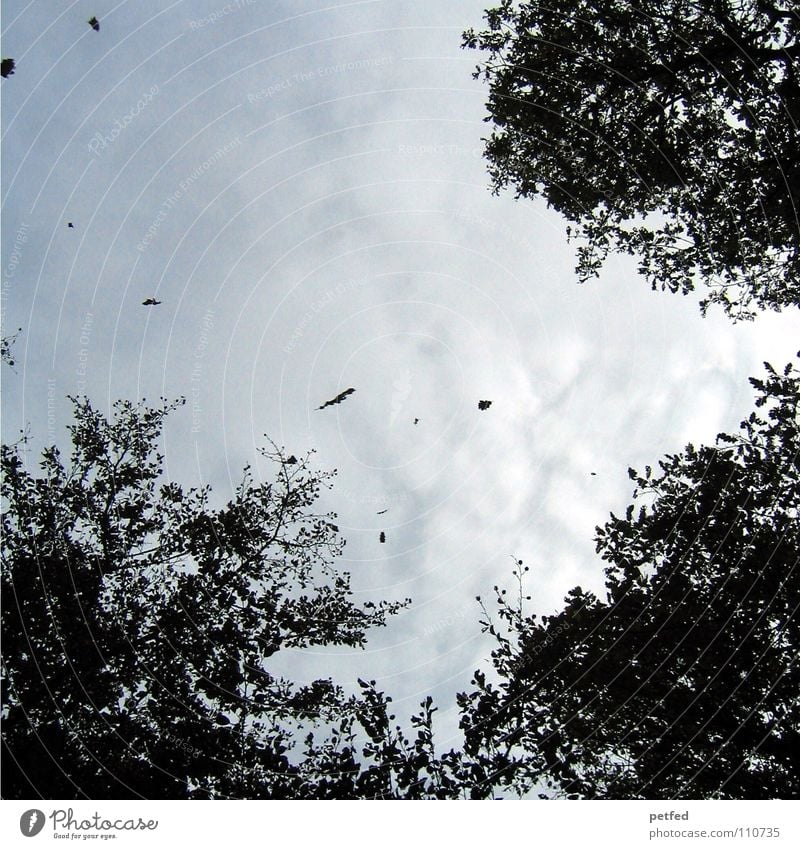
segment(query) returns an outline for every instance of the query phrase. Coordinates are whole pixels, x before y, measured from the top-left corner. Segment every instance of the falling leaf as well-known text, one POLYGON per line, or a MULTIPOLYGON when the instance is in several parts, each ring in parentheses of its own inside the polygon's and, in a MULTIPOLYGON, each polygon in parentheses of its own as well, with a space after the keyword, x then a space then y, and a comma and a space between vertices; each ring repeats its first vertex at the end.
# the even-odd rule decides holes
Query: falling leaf
POLYGON ((356 391, 354 388, 349 388, 334 398, 326 402, 316 409, 321 410, 332 405, 341 403, 344 400, 350 395, 356 391))

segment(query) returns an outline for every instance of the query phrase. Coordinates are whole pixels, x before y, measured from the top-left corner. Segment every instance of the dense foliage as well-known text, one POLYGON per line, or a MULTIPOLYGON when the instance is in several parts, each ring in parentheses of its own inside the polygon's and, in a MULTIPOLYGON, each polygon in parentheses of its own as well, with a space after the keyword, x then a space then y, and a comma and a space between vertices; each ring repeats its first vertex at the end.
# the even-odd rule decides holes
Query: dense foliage
POLYGON ((652 286, 686 294, 700 281, 706 288, 702 308, 717 302, 734 318, 751 317, 755 308, 779 309, 800 304, 800 75, 800 14, 791 0, 568 0, 554 4, 505 0, 486 13, 487 29, 465 32, 465 45, 489 53, 475 74, 489 81, 488 119, 494 127, 485 149, 496 191, 510 185, 520 197, 540 195, 574 224, 569 231, 580 239, 578 273, 582 282, 597 274, 610 250, 636 255, 640 269, 652 286))
POLYGON ((782 375, 769 368, 766 380, 751 380, 758 392, 757 407, 735 435, 720 434, 715 446, 693 447, 660 462, 660 471, 630 472, 635 483, 634 504, 597 531, 597 549, 607 563, 607 597, 602 600, 576 586, 568 595, 563 609, 550 616, 524 615, 521 587, 526 569, 519 563, 520 598, 512 604, 502 590, 497 592, 499 623, 487 618, 484 626, 497 638, 493 679, 477 672, 474 691, 461 697, 467 753, 482 781, 472 792, 482 796, 495 786, 584 798, 795 798, 800 796, 800 671, 797 666, 800 623, 800 371, 788 366, 782 375))
POLYGON ((189 490, 164 480, 157 445, 169 404, 156 409, 119 402, 111 422, 84 400, 76 401, 70 462, 66 464, 55 447, 45 451, 37 474, 26 469, 26 440, 2 450, 4 513, 2 555, 3 623, 3 796, 8 797, 91 798, 150 797, 251 798, 424 796, 449 793, 432 763, 430 699, 413 722, 419 737, 410 742, 391 722, 387 699, 366 681, 358 693, 346 693, 328 679, 297 686, 270 671, 270 658, 280 651, 323 645, 363 646, 368 631, 402 608, 402 603, 353 603, 349 576, 334 565, 342 545, 334 515, 317 515, 312 507, 332 474, 311 471, 308 457, 299 461, 276 447, 264 453, 274 462, 275 480, 257 485, 248 469, 232 500, 220 510, 209 507, 209 489, 189 490))
POLYGON ((765 380, 751 380, 758 392, 756 408, 735 435, 720 434, 714 446, 691 447, 638 474, 632 506, 597 530, 597 550, 608 564, 605 600, 576 587, 553 616, 526 614, 523 563, 517 565, 518 600, 496 587, 499 622, 485 612, 484 626, 497 640, 490 668, 476 671, 473 691, 459 695, 464 747, 443 754, 434 748, 432 699, 411 720, 412 740, 395 723, 388 698, 366 680, 352 693, 326 679, 299 686, 271 671, 271 658, 281 651, 321 645, 363 646, 370 628, 382 626, 401 603, 353 603, 348 576, 335 565, 342 546, 334 514, 318 515, 312 508, 329 477, 273 445, 274 480, 257 485, 248 469, 229 504, 212 510, 209 489, 187 490, 164 479, 157 443, 171 404, 155 409, 119 402, 111 422, 84 400, 76 401, 70 463, 54 447, 45 451, 36 474, 26 468, 27 440, 3 448, 3 796, 14 798, 487 798, 510 793, 589 798, 781 798, 800 796, 800 674, 797 668, 800 543, 800 372, 789 366, 780 374, 769 367, 765 380))

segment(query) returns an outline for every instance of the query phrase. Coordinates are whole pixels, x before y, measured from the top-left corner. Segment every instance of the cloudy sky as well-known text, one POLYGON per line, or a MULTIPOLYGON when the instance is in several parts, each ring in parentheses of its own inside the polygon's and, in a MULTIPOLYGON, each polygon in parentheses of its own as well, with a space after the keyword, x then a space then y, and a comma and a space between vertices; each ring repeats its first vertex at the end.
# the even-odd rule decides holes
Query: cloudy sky
POLYGON ((21 327, 15 372, 3 367, 3 439, 29 425, 34 448, 62 440, 70 412, 67 394, 85 394, 106 411, 116 398, 186 397, 188 403, 169 421, 164 445, 168 475, 184 483, 208 483, 225 499, 249 462, 263 476, 271 473, 257 453, 269 437, 296 454, 315 448, 318 468, 338 468, 336 487, 326 499, 348 541, 341 568, 351 571, 359 598, 413 598, 413 606, 373 636, 366 653, 329 649, 282 659, 294 679, 376 677, 405 718, 429 692, 440 705, 439 746, 456 744, 454 699, 491 645, 480 633, 475 595, 511 582, 512 554, 526 561, 532 612, 551 613, 571 586, 602 588, 602 568, 594 553, 593 528, 629 502, 628 470, 737 426, 753 405, 748 379, 764 360, 783 365, 796 351, 797 316, 773 315, 735 326, 718 313, 702 320, 695 299, 652 292, 623 258, 610 262, 599 281, 578 287, 562 220, 542 205, 491 194, 482 158, 486 91, 471 75, 478 56, 460 49, 460 31, 480 24, 483 0, 364 0, 346 3, 200 0, 48 3, 3 2, 3 55, 16 58, 16 75, 2 81, 3 332, 21 327), (318 412, 321 403, 351 385, 358 391, 342 404, 318 412), (140 306, 147 296, 164 302, 156 308, 140 306), (86 24, 93 14, 101 20, 99 33, 86 24), (478 411, 478 399, 493 400, 491 410, 478 411))

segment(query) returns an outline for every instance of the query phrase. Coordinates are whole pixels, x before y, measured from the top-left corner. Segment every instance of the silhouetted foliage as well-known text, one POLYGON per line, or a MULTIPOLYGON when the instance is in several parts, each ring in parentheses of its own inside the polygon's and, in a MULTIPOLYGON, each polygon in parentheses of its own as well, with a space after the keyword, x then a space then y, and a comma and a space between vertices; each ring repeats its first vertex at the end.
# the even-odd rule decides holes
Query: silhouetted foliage
POLYGON ((800 303, 800 129, 800 79, 798 75, 800 15, 791 0, 642 0, 566 0, 557 4, 506 0, 486 12, 487 29, 464 33, 464 46, 489 51, 489 58, 475 73, 490 82, 488 108, 494 128, 485 148, 495 191, 511 185, 519 196, 540 196, 578 226, 567 231, 580 239, 578 272, 581 282, 597 275, 610 250, 623 251, 638 257, 640 269, 653 287, 688 293, 700 278, 710 291, 700 308, 719 302, 732 318, 751 317, 754 307, 779 308, 800 303))
POLYGON ((485 612, 484 628, 496 638, 493 673, 475 672, 473 692, 459 695, 465 747, 438 756, 433 747, 433 705, 429 697, 411 720, 411 739, 390 713, 390 699, 365 680, 351 693, 327 678, 297 685, 277 672, 272 658, 281 651, 328 645, 363 647, 370 628, 381 626, 403 603, 353 602, 349 576, 335 565, 343 544, 332 515, 312 509, 333 475, 310 470, 310 457, 288 457, 275 445, 263 452, 275 470, 269 482, 257 484, 249 468, 226 506, 212 508, 210 489, 186 489, 164 478, 157 446, 170 403, 155 409, 119 401, 110 422, 85 400, 76 400, 69 463, 56 448, 46 449, 35 472, 27 467, 28 438, 2 448, 3 754, 2 793, 5 798, 483 798, 508 792, 599 798, 747 798, 800 796, 797 645, 800 549, 800 372, 789 367, 780 375, 769 367, 753 412, 736 435, 720 434, 714 447, 688 448, 641 475, 632 471, 635 504, 597 531, 597 549, 608 563, 605 602, 577 586, 554 616, 525 614, 524 566, 517 562, 518 602, 495 586, 500 625, 485 612))
POLYGON ((44 450, 37 474, 26 468, 27 439, 2 449, 4 513, 2 551, 3 624, 3 796, 7 798, 187 798, 348 798, 446 795, 455 792, 432 755, 429 700, 412 723, 420 732, 413 742, 391 727, 386 698, 365 682, 355 695, 324 679, 298 686, 270 670, 270 658, 282 650, 327 645, 363 647, 367 632, 403 607, 402 602, 352 602, 349 575, 334 565, 343 544, 331 514, 317 515, 312 507, 333 474, 311 471, 308 456, 290 464, 277 446, 263 452, 274 465, 274 479, 258 484, 248 468, 228 505, 213 510, 208 489, 187 489, 162 477, 162 458, 156 450, 165 417, 176 405, 166 403, 156 409, 119 401, 110 422, 85 400, 73 399, 72 453, 68 464, 55 447, 44 450))
POLYGON ((800 371, 788 366, 781 375, 768 366, 766 380, 750 380, 758 392, 756 408, 735 435, 719 434, 715 446, 692 447, 661 461, 659 471, 629 472, 636 484, 634 504, 597 531, 597 549, 607 563, 605 601, 576 586, 567 596, 563 610, 541 618, 523 613, 521 560, 516 569, 520 590, 517 604, 496 588, 499 623, 487 616, 483 627, 497 638, 493 679, 477 671, 474 691, 459 697, 466 740, 465 755, 472 795, 485 796, 497 787, 582 798, 797 798, 800 794, 800 672, 798 668, 800 575, 800 371))
POLYGON ((492 401, 488 400, 478 400, 478 409, 482 411, 488 410, 492 406, 492 401))
POLYGON ((22 328, 18 328, 17 332, 9 336, 0 336, 0 362, 5 363, 11 367, 15 365, 12 348, 18 336, 22 331, 22 328))
POLYGON ((14 74, 15 70, 15 60, 11 58, 3 58, 0 63, 0 76, 6 78, 14 74))

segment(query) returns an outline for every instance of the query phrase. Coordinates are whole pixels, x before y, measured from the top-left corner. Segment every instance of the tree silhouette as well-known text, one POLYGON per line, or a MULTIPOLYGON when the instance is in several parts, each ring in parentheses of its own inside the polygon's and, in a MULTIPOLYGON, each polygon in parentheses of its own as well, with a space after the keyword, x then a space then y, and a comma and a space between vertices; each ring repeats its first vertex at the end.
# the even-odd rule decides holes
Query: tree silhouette
POLYGON ((595 276, 612 249, 635 255, 651 286, 687 294, 700 278, 709 290, 700 308, 719 302, 733 319, 751 317, 754 307, 778 309, 800 303, 800 155, 800 80, 798 73, 800 16, 790 0, 700 0, 690 3, 683 0, 567 0, 558 4, 504 1, 486 12, 487 29, 464 32, 464 45, 490 52, 476 72, 490 83, 488 110, 494 129, 485 147, 495 191, 512 186, 519 197, 539 195, 576 225, 567 231, 580 240, 577 271, 581 282, 595 276))
POLYGON ((475 691, 459 696, 472 795, 489 795, 495 787, 587 798, 797 798, 800 793, 799 617, 800 581, 800 422, 800 371, 789 366, 779 375, 768 364, 766 380, 751 380, 758 393, 756 408, 735 435, 719 434, 715 446, 687 449, 660 462, 660 471, 629 472, 636 485, 634 504, 597 531, 597 549, 607 563, 605 601, 576 586, 556 614, 539 618, 523 614, 522 585, 525 569, 519 562, 520 602, 509 602, 504 591, 497 591, 499 623, 487 616, 483 626, 498 639, 493 659, 495 683, 478 671, 475 691))
POLYGON ((228 504, 213 507, 210 489, 186 489, 164 478, 157 446, 172 403, 153 408, 119 401, 109 421, 86 400, 75 399, 69 463, 56 448, 46 449, 35 472, 27 468, 28 437, 2 449, 3 751, 2 793, 5 798, 295 798, 382 799, 483 798, 505 790, 593 798, 753 798, 800 796, 797 647, 800 483, 800 371, 788 366, 781 375, 769 367, 765 380, 754 380, 757 407, 736 435, 720 434, 714 447, 690 447, 638 475, 632 507, 597 530, 597 549, 608 564, 606 600, 575 587, 558 613, 540 618, 524 613, 524 564, 516 564, 520 598, 514 603, 496 586, 499 625, 485 612, 484 628, 496 637, 492 675, 476 671, 473 692, 460 695, 464 749, 437 755, 433 743, 433 703, 428 697, 410 723, 413 736, 396 723, 388 698, 367 680, 353 693, 325 678, 298 685, 277 673, 273 658, 279 651, 329 645, 360 647, 403 603, 352 602, 349 576, 335 564, 343 544, 332 514, 318 514, 313 507, 333 474, 312 471, 309 456, 299 458, 274 445, 262 452, 275 468, 269 482, 257 483, 248 468, 228 504))
POLYGON ((27 438, 2 450, 4 512, 2 553, 3 625, 3 796, 10 798, 213 798, 418 797, 456 793, 432 753, 429 700, 411 724, 420 730, 413 743, 391 726, 386 697, 365 681, 358 693, 347 693, 327 679, 297 686, 270 670, 270 658, 281 650, 326 645, 364 646, 366 634, 404 606, 403 602, 352 602, 348 575, 334 564, 343 544, 332 514, 318 515, 312 507, 333 474, 311 471, 309 456, 290 464, 277 446, 263 451, 276 470, 271 482, 257 484, 248 468, 230 503, 214 510, 209 489, 186 489, 162 477, 162 457, 156 450, 165 418, 177 405, 164 403, 158 409, 119 401, 109 421, 85 399, 73 399, 72 452, 68 465, 55 447, 44 450, 38 475, 26 469, 27 438))

